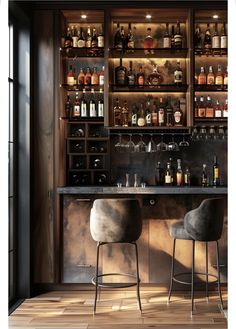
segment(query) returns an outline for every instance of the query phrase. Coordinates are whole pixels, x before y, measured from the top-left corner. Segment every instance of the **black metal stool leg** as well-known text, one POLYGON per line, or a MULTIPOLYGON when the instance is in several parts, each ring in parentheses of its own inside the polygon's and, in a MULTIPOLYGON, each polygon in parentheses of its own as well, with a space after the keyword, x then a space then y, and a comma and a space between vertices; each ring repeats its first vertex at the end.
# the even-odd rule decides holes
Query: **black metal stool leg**
POLYGON ((191 288, 191 297, 192 303, 191 316, 193 315, 194 307, 194 279, 195 263, 195 240, 192 240, 192 271, 191 288))
POLYGON ((172 292, 173 284, 174 268, 175 260, 175 253, 176 239, 174 239, 173 244, 172 260, 171 269, 170 287, 169 290, 168 299, 167 303, 171 302, 170 301, 171 296, 172 292))
POLYGON ((222 309, 223 311, 223 302, 221 290, 220 274, 219 259, 219 245, 217 240, 216 242, 216 246, 217 262, 217 266, 218 278, 217 282, 218 286, 218 291, 220 299, 222 309))
POLYGON ((142 309, 140 295, 140 282, 139 271, 138 256, 138 250, 136 242, 133 243, 135 247, 136 259, 136 269, 137 285, 137 299, 140 311, 142 312, 142 309))
POLYGON ((97 253, 96 260, 96 265, 95 280, 95 292, 94 307, 94 314, 96 314, 96 306, 97 302, 98 288, 98 274, 99 258, 99 254, 100 242, 98 242, 97 245, 97 251, 96 249, 97 253))
POLYGON ((206 240, 205 244, 206 250, 206 298, 207 302, 209 301, 208 286, 208 243, 206 240))

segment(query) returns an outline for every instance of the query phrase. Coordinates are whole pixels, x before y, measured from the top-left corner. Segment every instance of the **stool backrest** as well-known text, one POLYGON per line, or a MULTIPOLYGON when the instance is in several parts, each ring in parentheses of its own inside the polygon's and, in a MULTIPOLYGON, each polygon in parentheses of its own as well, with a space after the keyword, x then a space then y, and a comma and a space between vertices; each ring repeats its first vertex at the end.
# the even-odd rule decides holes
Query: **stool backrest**
POLYGON ((134 199, 96 199, 93 204, 90 215, 90 230, 92 237, 95 241, 102 242, 133 242, 137 240, 140 236, 142 231, 142 226, 141 211, 138 200, 134 199))
POLYGON ((189 235, 196 241, 216 241, 220 239, 222 233, 224 217, 224 206, 225 202, 223 198, 212 198, 210 199, 206 199, 202 201, 199 207, 190 211, 185 215, 184 220, 184 226, 189 235))

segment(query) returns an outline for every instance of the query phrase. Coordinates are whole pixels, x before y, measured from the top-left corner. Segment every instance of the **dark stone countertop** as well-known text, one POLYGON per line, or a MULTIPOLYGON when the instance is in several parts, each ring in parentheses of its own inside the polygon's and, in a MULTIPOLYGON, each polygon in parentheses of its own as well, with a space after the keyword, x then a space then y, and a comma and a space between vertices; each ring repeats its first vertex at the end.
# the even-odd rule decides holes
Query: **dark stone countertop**
POLYGON ((115 186, 68 186, 64 187, 57 187, 57 193, 62 194, 163 194, 205 194, 211 194, 215 195, 219 194, 223 194, 227 195, 227 187, 169 187, 147 186, 145 188, 139 187, 123 187, 119 188, 115 186))

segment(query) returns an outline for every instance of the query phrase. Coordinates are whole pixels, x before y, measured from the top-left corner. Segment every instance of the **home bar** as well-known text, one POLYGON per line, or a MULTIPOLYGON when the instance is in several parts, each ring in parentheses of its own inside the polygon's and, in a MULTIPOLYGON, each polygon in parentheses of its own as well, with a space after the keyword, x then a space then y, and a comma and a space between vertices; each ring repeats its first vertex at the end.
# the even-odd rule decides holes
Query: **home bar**
POLYGON ((78 323, 68 319, 49 321, 43 301, 72 297, 71 306, 80 321, 87 324, 86 328, 113 328, 111 323, 117 319, 117 328, 128 328, 127 317, 134 312, 133 321, 129 328, 145 328, 158 323, 158 310, 163 309, 160 322, 172 328, 165 318, 182 314, 176 324, 182 325, 187 318, 192 325, 199 315, 207 328, 227 328, 227 202, 228 46, 227 1, 55 1, 9 1, 9 27, 13 29, 11 42, 13 46, 12 77, 15 116, 13 135, 19 146, 12 151, 17 160, 14 171, 18 181, 12 185, 17 198, 15 209, 13 201, 12 240, 17 242, 9 256, 9 304, 11 308, 19 298, 26 301, 10 311, 9 323, 14 328, 19 325, 18 313, 25 304, 38 299, 41 308, 45 308, 45 321, 36 317, 23 328, 53 327, 78 328, 78 323), (109 317, 99 327, 95 316, 101 315, 109 317), (82 307, 75 309, 78 298, 87 299, 82 307), (122 301, 113 300, 116 293, 122 301), (119 312, 118 318, 113 317, 112 312, 119 312))

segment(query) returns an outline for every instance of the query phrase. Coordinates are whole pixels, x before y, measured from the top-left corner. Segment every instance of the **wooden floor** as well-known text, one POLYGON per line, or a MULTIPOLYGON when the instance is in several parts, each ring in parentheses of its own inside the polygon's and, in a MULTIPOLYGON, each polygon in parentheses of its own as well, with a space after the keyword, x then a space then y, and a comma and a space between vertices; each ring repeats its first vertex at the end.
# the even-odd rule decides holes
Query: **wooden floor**
MULTIPOLYGON (((208 328, 221 329, 227 328, 227 321, 223 312, 220 311, 218 295, 215 292, 210 294, 210 299, 208 304, 204 298, 197 294, 195 306, 196 308, 195 313, 191 319, 190 313, 191 303, 189 299, 189 294, 185 292, 174 292, 171 303, 167 306, 167 293, 164 289, 160 290, 142 287, 141 293, 143 312, 140 313, 137 306, 135 290, 103 290, 100 296, 100 300, 97 307, 97 314, 93 316, 93 304, 94 292, 90 290, 86 291, 59 291, 43 294, 31 299, 26 300, 9 316, 9 329, 26 329, 30 328, 39 329, 57 329, 62 328, 87 329, 139 329, 158 328, 166 329, 171 328, 178 329, 187 328, 204 329, 208 328)), ((227 293, 223 292, 224 305, 227 305, 227 293)))

